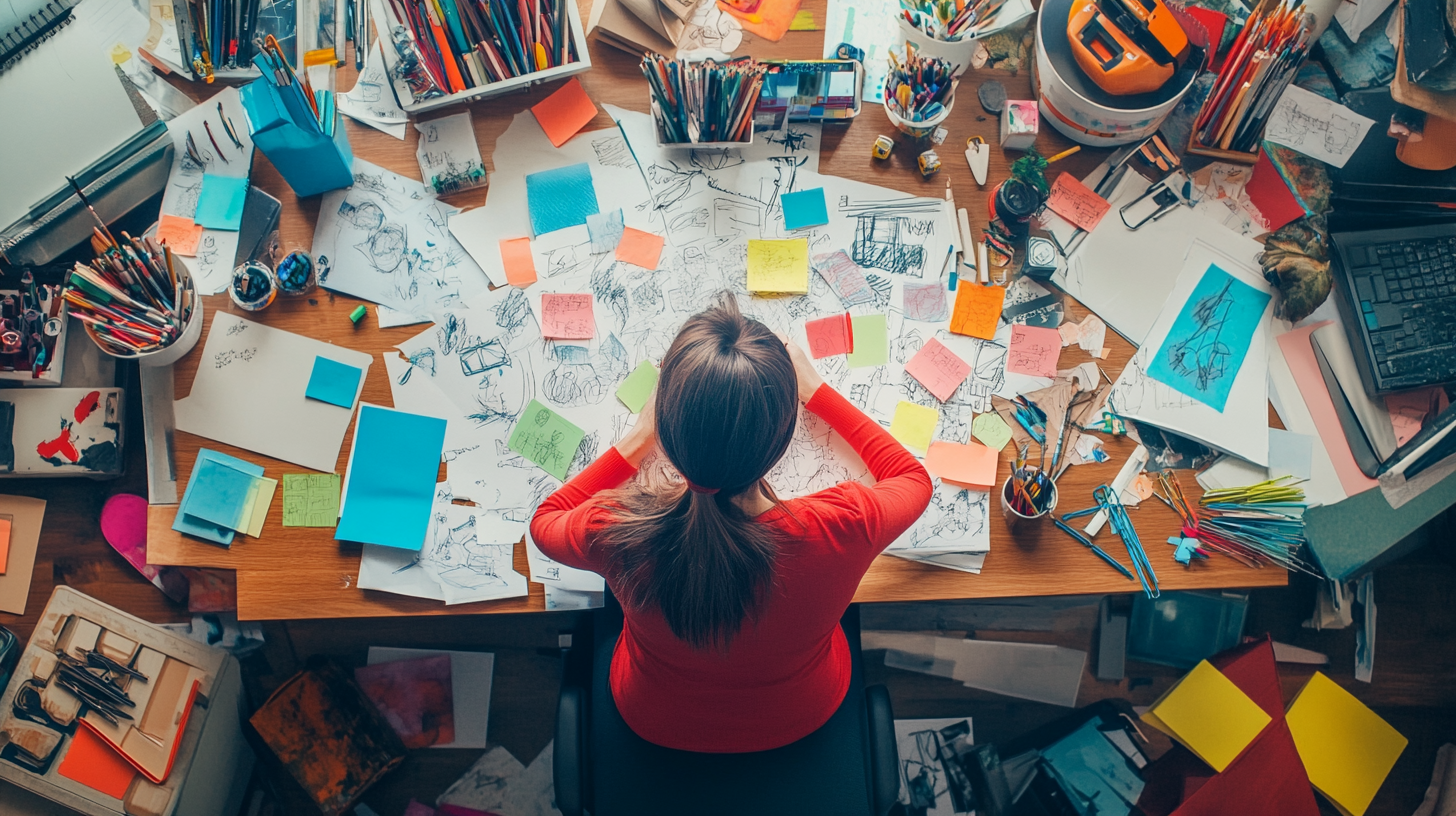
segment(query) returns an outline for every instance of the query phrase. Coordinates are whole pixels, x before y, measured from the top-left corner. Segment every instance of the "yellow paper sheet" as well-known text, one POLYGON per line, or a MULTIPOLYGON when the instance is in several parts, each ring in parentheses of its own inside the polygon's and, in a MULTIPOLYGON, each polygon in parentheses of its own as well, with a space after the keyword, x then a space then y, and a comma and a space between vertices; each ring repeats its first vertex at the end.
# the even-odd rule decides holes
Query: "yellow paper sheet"
POLYGON ((257 478, 254 483, 254 492, 250 495, 251 505, 248 527, 246 534, 251 537, 259 538, 278 484, 277 480, 265 478, 257 478))
POLYGON ((807 239, 775 240, 749 239, 747 253, 747 277, 748 289, 753 292, 790 293, 806 294, 808 290, 809 270, 807 239))
POLYGON ((1408 740, 1352 695, 1321 673, 1316 672, 1295 698, 1285 716, 1299 754, 1313 786, 1342 812, 1351 816, 1362 816, 1406 745, 1408 740))
POLYGON ((1217 771, 1223 771, 1271 721, 1271 717, 1231 681, 1205 660, 1201 662, 1152 706, 1142 719, 1177 740, 1217 771))
POLYGON ((920 456, 926 455, 932 439, 934 430, 940 416, 937 410, 906 401, 902 401, 897 404, 890 428, 890 433, 910 450, 920 456))

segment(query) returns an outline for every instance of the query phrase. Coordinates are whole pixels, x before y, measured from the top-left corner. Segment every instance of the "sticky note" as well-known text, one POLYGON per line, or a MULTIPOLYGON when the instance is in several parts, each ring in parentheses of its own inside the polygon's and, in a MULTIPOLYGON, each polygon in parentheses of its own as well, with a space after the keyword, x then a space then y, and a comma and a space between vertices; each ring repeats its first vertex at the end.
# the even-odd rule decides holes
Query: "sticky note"
POLYGON ((906 401, 900 401, 897 405, 891 422, 890 433, 916 455, 924 456, 928 451, 939 416, 937 410, 906 401))
POLYGON ((197 519, 219 525, 238 532, 246 532, 247 512, 247 502, 255 477, 220 462, 209 459, 201 463, 194 476, 194 483, 190 484, 183 512, 197 519))
POLYGON ((931 338, 905 365, 905 371, 917 380, 941 402, 947 401, 971 372, 971 366, 935 338, 931 338))
POLYGON ((991 491, 997 483, 996 471, 999 460, 999 451, 977 443, 963 444, 941 441, 930 443, 925 462, 926 468, 934 475, 946 481, 983 491, 991 491))
POLYGON ((1016 324, 1012 328, 1006 364, 1007 372, 1040 377, 1055 377, 1062 344, 1062 337, 1057 329, 1016 324))
POLYGON ((814 270, 824 279, 846 307, 870 302, 874 299, 875 293, 862 268, 851 259, 842 249, 833 253, 814 256, 813 262, 814 270))
POLYGON ((807 321, 805 327, 811 355, 815 360, 839 354, 847 354, 853 350, 852 321, 848 313, 807 321))
POLYGON ((938 281, 928 283, 904 283, 902 290, 902 308, 906 319, 927 322, 938 322, 947 319, 947 307, 946 288, 938 281))
POLYGON ((633 413, 640 413, 657 382, 659 377, 659 372, 651 362, 643 360, 628 376, 618 388, 616 394, 618 398, 633 413))
POLYGON ((1090 231, 1097 225, 1110 208, 1110 203, 1098 195, 1070 173, 1063 173, 1058 176, 1052 185, 1046 207, 1081 229, 1090 231))
POLYGON ((544 338, 551 339, 583 340, 592 338, 595 334, 592 294, 566 293, 544 293, 542 297, 541 331, 544 338))
POLYGON ((591 254, 607 254, 615 250, 624 232, 624 215, 621 208, 607 212, 592 214, 587 217, 586 223, 591 244, 591 254))
POLYGON ((802 239, 772 240, 749 239, 747 251, 747 288, 753 292, 789 293, 804 294, 808 293, 808 240, 802 239))
POLYGON ((347 492, 342 501, 342 514, 335 532, 336 539, 419 551, 423 547, 433 503, 447 424, 445 420, 367 404, 361 406, 349 461, 347 492))
POLYGON ((976 416, 972 423, 972 436, 990 448, 997 451, 1002 450, 1012 437, 1012 431, 1005 421, 996 412, 988 412, 976 416))
POLYGON ((585 434, 582 430, 552 410, 533 399, 522 414, 508 441, 509 448, 542 468, 560 480, 565 481, 570 465, 585 434))
POLYGON ((249 181, 246 177, 237 178, 204 174, 194 216, 195 223, 205 228, 236 232, 240 227, 249 181))
POLYGON ((1231 681, 1205 659, 1152 705, 1142 719, 1177 740, 1217 771, 1223 771, 1271 721, 1271 717, 1231 681))
POLYGON ((321 401, 348 409, 352 409, 363 373, 359 368, 332 360, 322 356, 316 356, 304 397, 321 401))
POLYGON ((249 536, 255 538, 260 536, 278 484, 277 480, 265 478, 259 478, 255 480, 250 503, 249 518, 245 532, 249 536))
POLYGON ((195 256, 204 228, 187 217, 162 214, 159 220, 156 240, 166 245, 174 255, 195 256))
POLYGON ((795 230, 808 227, 824 225, 828 223, 827 207, 823 188, 814 188, 781 195, 780 200, 782 206, 786 230, 795 230))
POLYGON ((7 514, 0 517, 0 575, 4 574, 7 568, 12 530, 13 518, 7 514))
POLYGON ((624 228, 616 246, 615 255, 616 260, 632 264, 647 270, 656 270, 665 241, 662 236, 632 228, 624 228))
POLYGON ((588 163, 579 164, 528 174, 526 178, 527 204, 534 234, 538 236, 569 227, 584 225, 588 216, 600 211, 588 163))
POLYGON ((223 464, 248 475, 261 478, 264 472, 263 467, 213 450, 201 449, 194 464, 194 468, 183 495, 179 510, 174 519, 171 529, 229 547, 235 536, 235 530, 189 515, 191 500, 199 481, 199 476, 202 466, 209 461, 223 464))
POLYGON ((1295 698, 1286 713, 1286 721, 1312 786, 1347 814, 1362 816, 1407 744, 1407 739, 1352 695, 1322 673, 1316 672, 1295 698))
POLYGON ((58 774, 116 799, 123 799, 137 771, 131 764, 86 725, 80 725, 76 729, 58 769, 58 774))
POLYGON ((886 315, 881 314, 857 316, 852 319, 851 331, 853 346, 847 357, 847 363, 850 368, 857 368, 884 365, 889 359, 886 315))
POLYGON ((798 31, 807 31, 818 30, 811 11, 803 10, 799 10, 792 19, 789 26, 789 30, 798 31))
POLYGON ((502 239, 499 245, 508 284, 520 287, 528 286, 537 280, 529 238, 502 239))
POLYGON ((1006 287, 995 286, 971 285, 968 281, 958 287, 950 324, 950 332, 987 340, 993 340, 1004 302, 1006 287))
POLYGON ((1268 464, 1268 473, 1270 478, 1278 478, 1284 476, 1293 476, 1298 479, 1307 479, 1311 477, 1313 444, 1315 439, 1311 436, 1272 428, 1269 429, 1268 464))
POLYGON ((559 89, 531 108, 533 114, 553 145, 558 148, 578 132, 596 116, 598 109, 588 96, 577 78, 573 77, 559 89))
POLYGON ((338 523, 341 481, 339 474, 284 474, 282 479, 283 493, 283 527, 334 527, 338 523))

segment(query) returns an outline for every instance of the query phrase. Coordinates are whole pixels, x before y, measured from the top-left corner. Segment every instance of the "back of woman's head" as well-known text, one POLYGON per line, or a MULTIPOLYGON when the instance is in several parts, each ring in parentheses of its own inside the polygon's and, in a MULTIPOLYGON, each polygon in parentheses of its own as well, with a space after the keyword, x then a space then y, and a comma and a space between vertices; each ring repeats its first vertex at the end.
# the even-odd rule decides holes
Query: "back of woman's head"
POLYGON ((793 436, 797 415, 797 384, 792 362, 782 341, 760 322, 742 316, 733 300, 725 297, 720 304, 689 319, 663 357, 655 404, 658 437, 663 453, 688 483, 678 486, 632 487, 613 498, 617 519, 598 534, 624 602, 639 609, 659 609, 675 635, 697 647, 726 646, 747 618, 754 614, 770 585, 777 544, 773 530, 752 520, 732 499, 762 485, 763 478, 783 454, 793 436))

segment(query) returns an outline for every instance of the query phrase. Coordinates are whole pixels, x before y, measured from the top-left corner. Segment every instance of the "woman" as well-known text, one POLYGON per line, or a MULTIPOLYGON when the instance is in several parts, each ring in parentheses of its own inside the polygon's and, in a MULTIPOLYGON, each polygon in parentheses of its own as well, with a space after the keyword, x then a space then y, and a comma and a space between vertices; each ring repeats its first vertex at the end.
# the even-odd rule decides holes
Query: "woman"
POLYGON ((665 354, 655 395, 624 439, 545 501, 532 519, 531 535, 543 553, 567 565, 601 573, 622 604, 626 620, 611 662, 610 691, 622 718, 637 735, 660 746, 693 752, 760 752, 793 743, 826 723, 845 697, 851 674, 849 647, 838 623, 871 561, 914 522, 927 506, 933 489, 926 471, 899 443, 822 380, 801 350, 740 313, 731 298, 688 320, 665 354), (872 488, 851 481, 800 499, 779 502, 764 480, 793 438, 800 399, 854 447, 878 482, 872 488), (658 445, 687 483, 652 487, 628 483, 642 461, 658 445))

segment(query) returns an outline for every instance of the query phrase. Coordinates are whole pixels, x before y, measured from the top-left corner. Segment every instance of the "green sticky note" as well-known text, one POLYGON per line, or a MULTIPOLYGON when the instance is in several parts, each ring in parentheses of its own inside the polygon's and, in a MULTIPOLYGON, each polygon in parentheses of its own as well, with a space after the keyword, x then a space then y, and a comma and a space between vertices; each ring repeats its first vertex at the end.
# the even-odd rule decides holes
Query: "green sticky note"
POLYGON ((993 411, 978 415, 973 421, 971 429, 973 437, 992 449, 999 451, 1012 439, 1012 432, 1010 428, 999 415, 993 411))
POLYGON ((648 361, 644 360, 629 375, 619 387, 616 393, 618 398, 634 414, 641 411, 659 378, 658 370, 648 361))
POLYGON ((854 316, 852 320, 853 342, 853 349, 847 356, 849 368, 855 368, 884 365, 888 362, 887 317, 882 314, 854 316))
POLYGON ((926 455, 932 440, 935 427, 939 418, 939 411, 907 401, 902 401, 897 404, 889 432, 910 450, 920 456, 926 455))
POLYGON ((801 10, 796 13, 789 26, 789 30, 800 31, 818 30, 811 11, 801 10))
POLYGON ((338 474, 283 474, 283 527, 323 527, 332 528, 337 525, 339 514, 341 479, 338 474))
POLYGON ((567 472, 579 446, 585 436, 585 432, 549 408, 533 399, 527 407, 512 433, 508 443, 509 448, 563 481, 567 479, 567 472))

